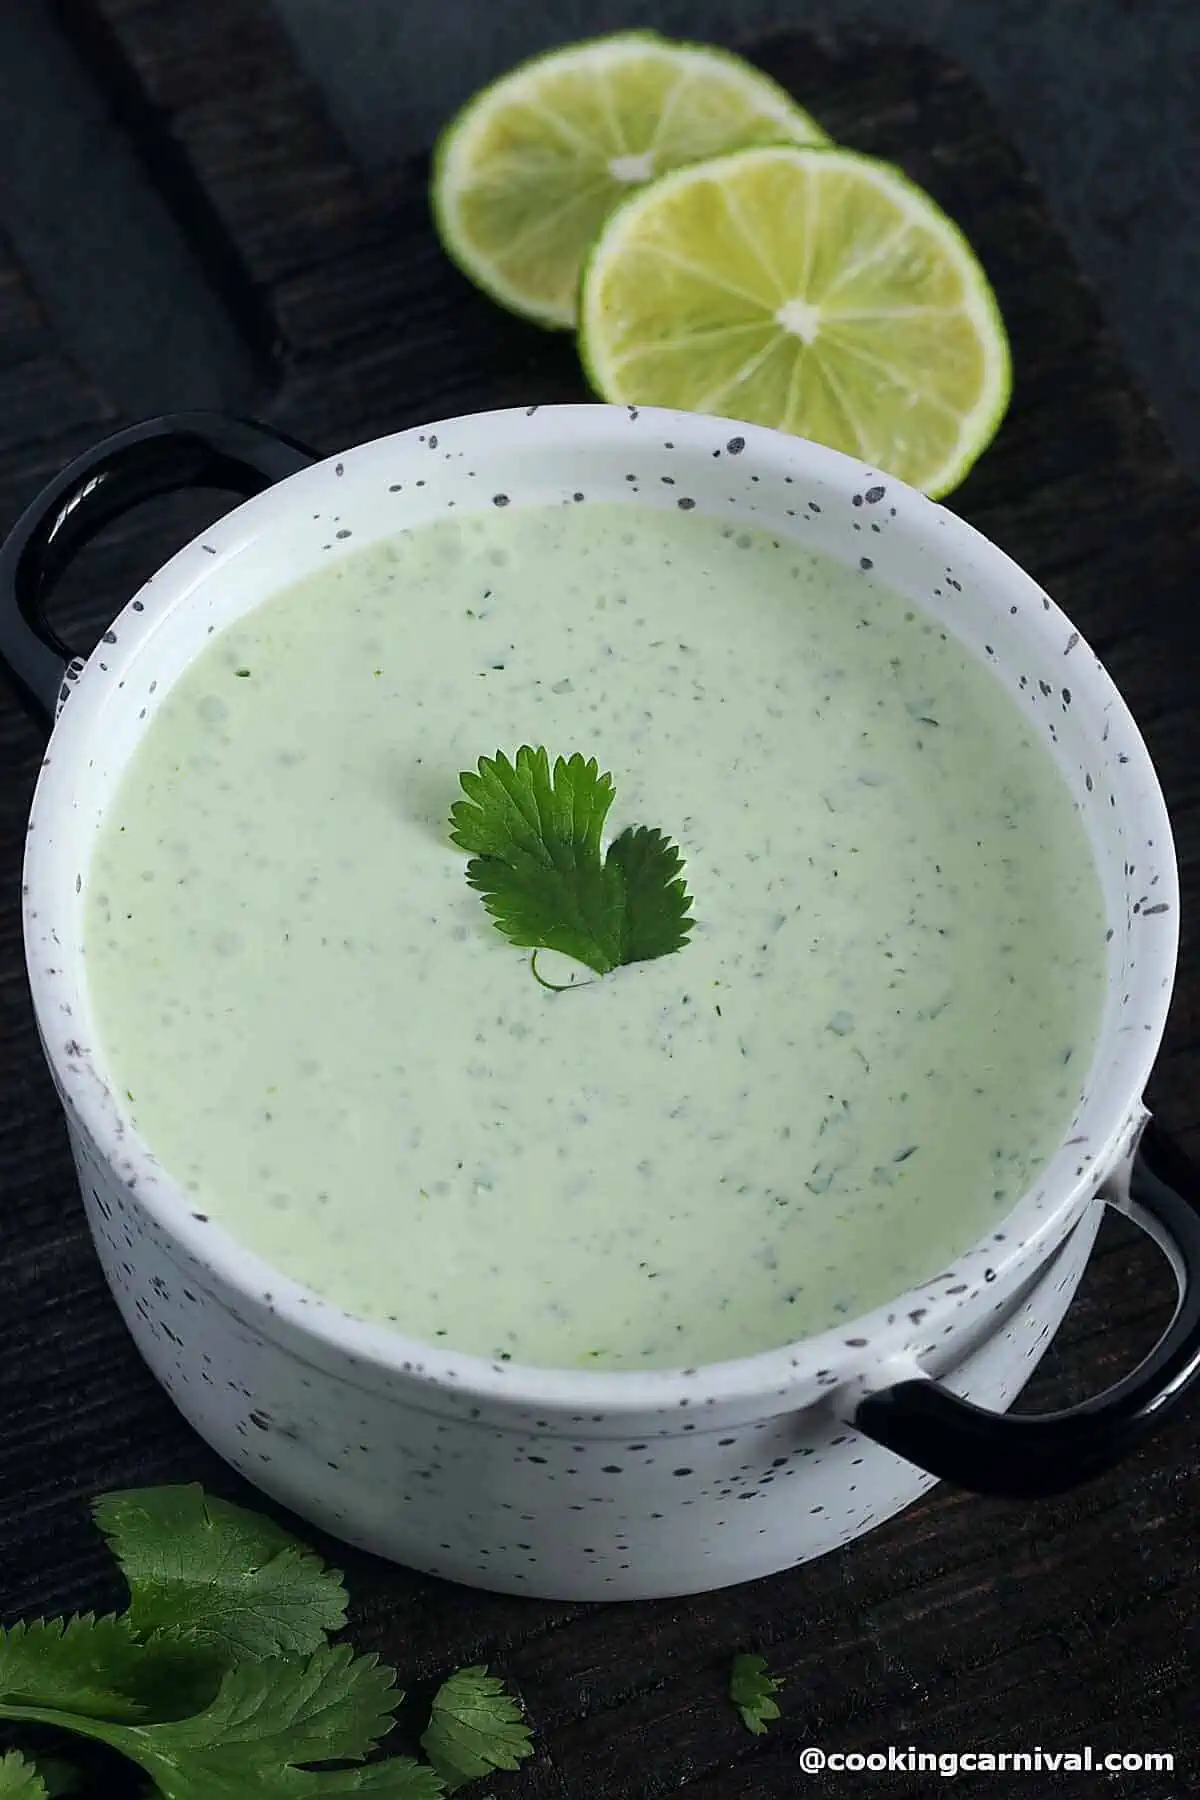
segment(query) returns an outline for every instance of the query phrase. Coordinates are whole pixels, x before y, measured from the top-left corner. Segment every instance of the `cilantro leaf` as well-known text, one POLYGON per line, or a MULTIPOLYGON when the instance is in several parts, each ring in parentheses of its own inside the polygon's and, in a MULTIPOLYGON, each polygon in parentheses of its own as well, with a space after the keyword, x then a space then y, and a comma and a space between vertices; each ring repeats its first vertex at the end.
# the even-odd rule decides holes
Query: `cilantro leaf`
POLYGON ((531 1728, 525 1723, 519 1701, 507 1693, 501 1679, 489 1674, 485 1665, 460 1669, 443 1683, 433 1699, 430 1722, 420 1742, 449 1792, 496 1770, 515 1770, 521 1760, 532 1754, 531 1728))
MULTIPOLYGON (((396 1756, 357 1770, 322 1773, 319 1777, 320 1787, 294 1790, 298 1800, 325 1800, 340 1800, 347 1795, 368 1795, 380 1800, 440 1800, 447 1790, 433 1768, 405 1756, 396 1756)), ((207 1792, 195 1795, 195 1800, 208 1800, 207 1792)), ((292 1790, 288 1789, 287 1800, 292 1800, 292 1790)))
MULTIPOLYGON (((197 1486, 103 1496, 95 1512, 130 1582, 131 1606, 125 1615, 22 1623, 0 1633, 0 1717, 44 1724, 101 1742, 139 1766, 162 1800, 337 1800, 356 1794, 383 1800, 439 1800, 446 1787, 434 1769, 405 1756, 365 1763, 392 1725, 399 1694, 390 1667, 324 1642, 325 1633, 344 1621, 345 1595, 339 1577, 274 1523, 205 1496, 197 1486)), ((14 1753, 0 1761, 0 1800, 43 1800, 70 1791, 70 1768, 47 1760, 40 1773, 14 1753)))
POLYGON ((684 862, 676 846, 656 828, 626 828, 609 848, 605 866, 616 865, 623 875, 625 896, 621 925, 620 963, 652 960, 679 949, 691 931, 690 899, 681 875, 684 862))
POLYGON ((93 1513, 124 1573, 131 1596, 126 1618, 135 1635, 147 1639, 160 1632, 185 1632, 206 1642, 226 1663, 240 1657, 263 1657, 283 1653, 307 1654, 325 1645, 326 1635, 345 1624, 347 1598, 340 1575, 271 1520, 205 1493, 198 1483, 110 1493, 95 1500, 93 1513))
POLYGON ((16 1750, 8 1750, 0 1759, 0 1800, 49 1800, 49 1792, 38 1770, 16 1750))
POLYGON ((163 1800, 339 1800, 345 1795, 368 1794, 383 1800, 437 1800, 444 1790, 434 1771, 405 1758, 394 1758, 363 1768, 311 1769, 307 1764, 361 1763, 391 1726, 393 1709, 402 1697, 393 1687, 393 1672, 372 1656, 357 1657, 345 1646, 323 1648, 307 1658, 282 1657, 236 1662, 227 1670, 211 1703, 196 1715, 163 1723, 133 1724, 44 1709, 35 1716, 102 1741, 138 1764, 152 1779, 163 1800))
POLYGON ((19 1624, 0 1632, 0 1717, 32 1719, 71 1726, 71 1716, 130 1722, 145 1717, 146 1708, 139 1691, 147 1660, 147 1649, 139 1643, 123 1617, 89 1615, 19 1624))
POLYGON ((391 1727, 393 1710, 403 1697, 394 1684, 394 1671, 373 1655, 357 1656, 349 1645, 326 1646, 303 1660, 279 1657, 237 1664, 227 1673, 211 1705, 195 1717, 158 1726, 134 1728, 139 1739, 153 1745, 235 1752, 249 1742, 261 1747, 266 1739, 286 1736, 286 1744, 281 1744, 279 1761, 298 1763, 333 1760, 360 1760, 372 1750, 391 1727))
POLYGON ((161 1722, 185 1717, 209 1706, 232 1659, 217 1639, 198 1632, 164 1629, 153 1633, 144 1643, 144 1656, 137 1670, 135 1696, 143 1705, 142 1722, 161 1722))
POLYGON ((547 751, 526 746, 519 748, 513 763, 499 750, 495 758, 479 758, 478 773, 464 772, 459 781, 468 798, 451 808, 452 841, 473 855, 504 859, 513 851, 525 852, 546 862, 566 863, 574 856, 598 859, 603 826, 616 794, 610 774, 599 774, 596 759, 586 760, 577 752, 568 759, 557 758, 552 772, 547 751))
POLYGON ((602 975, 623 964, 656 958, 682 948, 693 925, 679 851, 657 828, 628 828, 601 857, 601 834, 616 793, 611 776, 578 753, 551 763, 546 749, 524 745, 511 762, 501 751, 459 776, 466 797, 451 808, 451 841, 471 854, 466 876, 500 931, 516 946, 560 952, 602 975))
POLYGON ((782 1680, 771 1675, 763 1656, 743 1653, 734 1657, 730 1683, 730 1696, 748 1730, 757 1735, 765 1735, 768 1723, 781 1717, 780 1708, 773 1697, 783 1686, 782 1680))
POLYGON ((623 891, 619 875, 607 875, 600 856, 600 835, 615 794, 610 776, 600 775, 595 758, 586 763, 581 755, 557 759, 552 772, 546 750, 522 746, 513 763, 502 753, 479 760, 478 773, 464 772, 459 779, 468 798, 451 809, 452 841, 474 855, 467 869, 468 884, 480 892, 499 929, 517 946, 554 950, 581 961, 600 975, 618 965, 618 917, 623 891))
MULTIPOLYGON (((146 1643, 139 1642, 125 1617, 81 1615, 64 1620, 24 1622, 0 1633, 0 1718, 38 1722, 106 1741, 104 1730, 92 1727, 175 1718, 208 1705, 216 1691, 226 1664, 206 1644, 177 1633, 158 1632, 146 1643)), ((50 1762, 42 1770, 50 1793, 68 1792, 66 1766, 50 1762)))
MULTIPOLYGON (((37 1774, 43 1783, 50 1800, 58 1800, 62 1797, 79 1792, 83 1785, 83 1778, 79 1769, 62 1758, 54 1755, 43 1755, 39 1753, 36 1765, 37 1774)), ((0 1783, 0 1800, 4 1799, 5 1791, 0 1783)))

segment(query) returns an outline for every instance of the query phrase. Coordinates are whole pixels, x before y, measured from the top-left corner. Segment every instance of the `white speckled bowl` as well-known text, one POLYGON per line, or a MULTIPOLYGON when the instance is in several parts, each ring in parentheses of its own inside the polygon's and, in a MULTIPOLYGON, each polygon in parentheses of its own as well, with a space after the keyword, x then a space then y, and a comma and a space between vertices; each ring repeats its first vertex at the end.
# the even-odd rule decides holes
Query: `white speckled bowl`
MULTIPOLYGON (((27 700, 55 723, 32 807, 24 890, 26 949, 39 1030, 66 1115, 91 1229, 116 1300, 147 1362, 198 1431, 254 1483, 337 1535, 429 1572, 504 1591, 577 1599, 672 1595, 761 1576, 841 1545, 909 1502, 940 1475, 986 1490, 1030 1495, 1056 1490, 1116 1461, 1195 1377, 1200 1347, 1194 1283, 1165 1342, 1131 1379, 1089 1408, 1030 1421, 1004 1417, 1069 1305, 1107 1200, 1129 1208, 1129 1175, 1146 1115, 1140 1100, 1167 1014, 1177 945, 1177 877, 1164 803, 1142 740, 1104 669, 1051 600, 1001 552, 950 512, 848 457, 776 433, 660 411, 573 405, 466 417, 370 443, 324 462, 256 427, 196 414, 152 422, 110 440, 72 466, 23 517, 0 554, 0 653, 27 700), (695 508, 770 528, 849 563, 870 557, 880 579, 946 623, 1009 689, 1013 703, 1042 734, 1086 821, 1110 916, 1107 1006, 1080 1104, 1056 1156, 998 1229, 927 1283, 862 1318, 790 1347, 714 1367, 647 1373, 551 1372, 459 1356, 344 1315, 256 1259, 199 1210, 136 1134, 99 1058, 80 941, 91 846, 116 780, 163 696, 207 639, 271 592, 399 527, 489 505, 501 494, 517 506, 583 496, 646 506, 695 508), (166 564, 125 608, 87 662, 73 661, 43 623, 42 601, 79 542, 139 498, 194 481, 255 495, 166 564)), ((1200 1269, 1195 1207, 1147 1177, 1139 1198, 1181 1268, 1200 1269)))

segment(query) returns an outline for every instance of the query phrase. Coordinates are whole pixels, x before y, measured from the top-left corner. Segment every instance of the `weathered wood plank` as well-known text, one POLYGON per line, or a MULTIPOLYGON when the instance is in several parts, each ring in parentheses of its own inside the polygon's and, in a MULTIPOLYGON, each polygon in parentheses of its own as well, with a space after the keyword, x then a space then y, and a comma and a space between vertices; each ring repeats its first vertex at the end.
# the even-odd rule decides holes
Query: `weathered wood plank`
POLYGON ((115 408, 90 378, 58 348, 47 322, 7 240, 0 233, 0 470, 7 457, 16 451, 24 467, 39 444, 50 443, 72 431, 94 435, 115 415, 115 408))
POLYGON ((181 151, 252 284, 268 283, 352 244, 365 216, 359 178, 319 103, 299 73, 284 31, 268 7, 235 0, 207 0, 202 8, 158 4, 129 6, 122 0, 65 0, 66 15, 87 42, 101 41, 121 54, 153 116, 142 118, 149 150, 158 125, 172 148, 181 151))
MULTIPOLYGON (((535 1763, 502 1784, 513 1799, 626 1800, 680 1791, 699 1800, 779 1800, 857 1791, 858 1776, 798 1775, 796 1755, 807 1742, 838 1748, 1048 1745, 1176 1749, 1181 1768, 1200 1751, 1200 1728, 1188 1701, 1200 1640, 1184 1599, 1197 1575, 1193 1522, 1200 1418, 1195 1410, 1114 1475, 1043 1507, 1002 1506, 944 1489, 845 1552, 771 1581, 687 1601, 606 1610, 522 1602, 455 1589, 345 1552, 360 1641, 397 1661, 417 1704, 451 1664, 485 1658, 518 1683, 540 1734, 535 1763), (764 1644, 788 1680, 784 1720, 766 1741, 744 1734, 724 1696, 731 1654, 764 1644)), ((1200 761, 1194 699, 1200 500, 1170 458, 1043 206, 974 87, 953 64, 902 45, 829 50, 796 37, 757 47, 761 63, 805 95, 838 138, 900 161, 965 223, 996 282, 1012 329, 1018 379, 1013 410, 999 441, 952 503, 1041 579, 1102 652, 1144 727, 1173 810, 1185 897, 1185 953, 1174 1011, 1150 1096, 1168 1124, 1200 1155, 1200 959, 1190 918, 1200 894, 1200 761)), ((499 315, 444 262, 429 227, 421 168, 401 167, 375 187, 361 181, 264 0, 59 0, 62 15, 105 35, 107 72, 121 66, 143 154, 167 156, 179 215, 235 306, 252 304, 281 376, 271 415, 325 451, 453 411, 583 396, 572 345, 499 315)), ((83 1505, 94 1487, 197 1477, 234 1496, 245 1492, 188 1431, 141 1366, 106 1294, 81 1222, 57 1103, 43 1071, 22 978, 19 924, 12 906, 0 910, 0 1186, 7 1214, 0 1292, 12 1342, 0 1370, 6 1436, 0 1471, 6 1613, 119 1603, 119 1590, 83 1505)), ((29 294, 0 258, 0 524, 96 430, 104 398, 75 400, 29 294), (20 369, 6 429, 4 369, 20 369)), ((1108 1225, 1075 1307, 1027 1398, 1032 1407, 1077 1400, 1114 1379, 1140 1354, 1168 1302, 1168 1285, 1153 1251, 1108 1225)), ((177 501, 122 522, 63 595, 60 617, 84 644, 148 572, 197 526, 208 502, 177 501)), ((15 893, 28 797, 41 751, 25 721, 0 706, 0 878, 15 893)), ((1117 1776, 1105 1791, 1144 1800, 1191 1791, 1186 1782, 1117 1776)), ((926 1800, 938 1778, 896 1775, 886 1791, 926 1800)), ((1004 1777, 954 1781, 961 1794, 999 1793, 1004 1777)))

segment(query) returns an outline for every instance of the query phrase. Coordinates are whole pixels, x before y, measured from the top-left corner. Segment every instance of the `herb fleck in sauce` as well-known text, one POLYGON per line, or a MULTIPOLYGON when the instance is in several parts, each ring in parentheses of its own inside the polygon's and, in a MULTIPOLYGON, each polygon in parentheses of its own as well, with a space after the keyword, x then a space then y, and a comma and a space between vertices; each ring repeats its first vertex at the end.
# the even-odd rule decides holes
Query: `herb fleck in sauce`
POLYGON ((213 641, 165 700, 126 773, 96 849, 86 892, 88 968, 108 1063, 143 1135, 208 1212, 274 1264, 352 1312, 464 1351, 557 1366, 686 1366, 763 1350, 854 1315, 936 1271, 1015 1202, 1055 1143, 1077 1099, 1103 998, 1104 920, 1089 848, 1068 794, 998 682, 934 625, 864 574, 701 515, 591 505, 558 509, 501 508, 405 533, 277 596, 213 641), (618 787, 611 827, 662 821, 681 845, 698 925, 686 949, 557 996, 546 993, 486 918, 446 829, 460 769, 525 742, 597 756, 618 787))

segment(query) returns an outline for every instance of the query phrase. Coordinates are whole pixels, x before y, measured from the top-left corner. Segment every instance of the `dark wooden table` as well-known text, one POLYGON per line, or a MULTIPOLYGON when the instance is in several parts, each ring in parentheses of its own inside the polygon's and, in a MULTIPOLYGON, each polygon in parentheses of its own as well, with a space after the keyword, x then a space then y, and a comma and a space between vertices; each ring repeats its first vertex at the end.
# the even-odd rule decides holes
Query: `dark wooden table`
MULTIPOLYGON (((1173 1751, 1175 1774, 1076 1777, 1068 1792, 1183 1798, 1200 1790, 1195 1582, 1200 1406, 1118 1473, 1062 1500, 1036 1507, 989 1503, 944 1489, 856 1546, 783 1577, 700 1599, 603 1609, 510 1600, 469 1592, 346 1554, 357 1640, 394 1661, 417 1706, 452 1665, 485 1658, 520 1689, 538 1735, 538 1757, 519 1775, 495 1780, 495 1796, 622 1800, 683 1790, 693 1800, 763 1800, 876 1791, 890 1795, 1048 1793, 1046 1776, 801 1775, 799 1750, 1078 1748, 1173 1751), (765 1740, 746 1735, 724 1698, 730 1658, 737 1648, 762 1648, 787 1683, 783 1720, 765 1740)), ((354 167, 262 0, 61 0, 56 13, 155 180, 256 370, 258 411, 325 450, 459 410, 583 395, 570 345, 500 316, 448 268, 428 227, 422 166, 401 166, 370 182, 354 167)), ((1172 810, 1183 874, 1185 937, 1178 994, 1150 1098, 1166 1126, 1200 1155, 1200 958, 1191 924, 1200 878, 1200 730, 1196 722, 1200 588, 1200 496, 1176 467, 1042 204, 979 94, 956 67, 922 50, 780 41, 752 48, 848 144, 898 160, 964 223, 993 277, 1012 331, 1018 376, 1013 410, 999 441, 952 503, 1048 586, 1103 655, 1144 729, 1172 810)), ((15 706, 0 700, 0 1196, 3 1202, 0 1519, 5 1617, 105 1606, 120 1599, 85 1500, 104 1487, 198 1478, 236 1498, 249 1496, 182 1423, 132 1352, 89 1250, 56 1101, 41 1062, 23 977, 17 898, 24 818, 42 747, 15 706)), ((122 420, 119 405, 58 340, 29 278, 0 239, 0 529, 63 461, 122 420)), ((1129 1232, 1107 1225, 1083 1291, 1026 1404, 1062 1403, 1102 1387, 1145 1348, 1169 1311, 1171 1292, 1161 1265, 1129 1232)), ((86 649, 147 572, 220 506, 193 496, 127 519, 93 550, 62 596, 60 623, 86 649)), ((120 270, 92 272, 98 305, 120 305, 120 270)))

